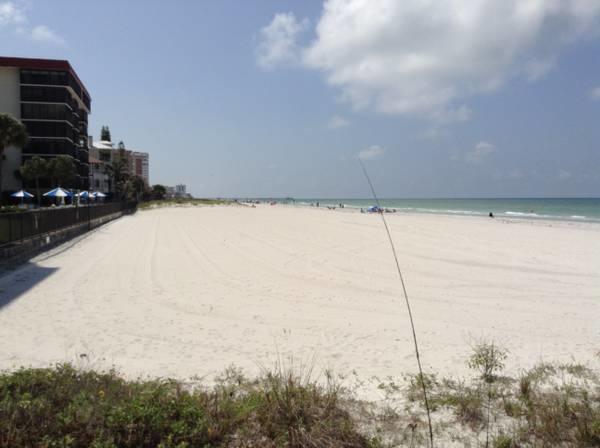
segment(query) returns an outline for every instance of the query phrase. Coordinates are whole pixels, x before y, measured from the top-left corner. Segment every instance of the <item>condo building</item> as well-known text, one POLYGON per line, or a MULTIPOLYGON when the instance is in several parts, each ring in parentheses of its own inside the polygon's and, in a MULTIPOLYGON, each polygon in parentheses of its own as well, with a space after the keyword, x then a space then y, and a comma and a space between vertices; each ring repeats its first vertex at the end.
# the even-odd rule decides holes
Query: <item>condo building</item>
POLYGON ((130 169, 130 173, 137 176, 142 178, 146 186, 149 186, 149 154, 145 152, 131 151, 129 154, 130 169))
POLYGON ((7 113, 22 121, 26 127, 29 138, 27 145, 23 148, 9 148, 5 150, 5 156, 2 168, 2 191, 16 190, 22 187, 22 182, 18 174, 19 168, 26 160, 36 155, 45 158, 50 158, 63 154, 73 156, 77 169, 77 176, 63 187, 85 190, 89 188, 89 155, 87 126, 91 105, 90 95, 69 62, 64 60, 33 59, 6 57, 0 57, 0 112, 7 113))
POLYGON ((99 191, 105 193, 110 193, 114 191, 111 175, 111 167, 113 160, 113 156, 115 152, 112 142, 106 141, 93 142, 90 135, 89 140, 90 156, 89 154, 90 172, 90 190, 99 191))
POLYGON ((112 184, 110 176, 106 174, 110 171, 110 167, 114 161, 122 157, 127 160, 126 169, 126 174, 130 176, 137 176, 143 179, 144 183, 149 187, 149 153, 126 149, 122 142, 116 147, 113 142, 102 140, 100 141, 95 141, 90 144, 90 159, 91 181, 90 188, 94 190, 105 192, 114 192, 115 186, 112 184))

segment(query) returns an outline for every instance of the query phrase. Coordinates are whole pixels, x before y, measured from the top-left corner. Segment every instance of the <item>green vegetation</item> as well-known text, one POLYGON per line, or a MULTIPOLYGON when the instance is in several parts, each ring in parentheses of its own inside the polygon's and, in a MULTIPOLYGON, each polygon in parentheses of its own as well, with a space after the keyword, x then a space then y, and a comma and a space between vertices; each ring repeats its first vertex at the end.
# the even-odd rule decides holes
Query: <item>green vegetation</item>
POLYGON ((110 131, 108 126, 102 126, 101 131, 100 141, 111 141, 111 136, 110 131))
POLYGON ((7 147, 11 146, 24 147, 28 138, 25 126, 18 120, 13 117, 12 115, 4 113, 0 113, 0 192, 2 192, 2 166, 4 158, 4 152, 7 147))
POLYGON ((406 377, 406 381, 386 381, 378 384, 385 400, 375 403, 356 400, 354 391, 363 386, 364 381, 345 388, 328 373, 318 382, 311 379, 311 369, 302 373, 279 369, 254 380, 246 379, 240 372, 230 367, 211 387, 193 386, 172 380, 126 381, 113 371, 104 373, 78 370, 67 364, 47 369, 25 369, 0 375, 0 447, 28 446, 45 447, 330 447, 428 447, 427 423, 422 403, 422 380, 427 385, 433 416, 436 446, 463 446, 500 448, 591 447, 600 446, 600 376, 597 371, 580 364, 539 364, 515 378, 500 375, 506 352, 494 344, 477 345, 468 363, 477 373, 471 380, 442 378, 431 375, 406 377))
POLYGON ((172 199, 154 200, 142 202, 138 205, 138 209, 142 210, 149 209, 165 207, 180 206, 200 206, 227 205, 232 203, 231 201, 218 199, 204 199, 182 198, 178 198, 176 199, 172 199))
POLYGON ((17 205, 4 205, 0 207, 0 213, 9 213, 24 212, 27 210, 22 208, 21 208, 17 205))
POLYGON ((63 186, 75 178, 77 171, 75 160, 72 156, 63 154, 52 158, 47 161, 48 175, 52 180, 52 184, 58 186, 63 186))
POLYGON ((41 179, 49 179, 52 186, 63 186, 73 180, 77 174, 77 169, 75 160, 72 156, 63 154, 51 158, 45 159, 38 156, 35 156, 28 160, 26 160, 20 168, 20 173, 24 180, 29 181, 33 181, 35 186, 37 199, 39 204, 41 197, 39 183, 41 179))
POLYGON ((151 193, 153 199, 156 200, 162 200, 165 198, 166 194, 166 187, 160 184, 156 184, 152 186, 151 193))
MULTIPOLYGON (((463 441, 465 445, 500 448, 535 447, 591 447, 600 446, 600 373, 580 364, 540 364, 521 373, 518 378, 500 375, 507 357, 507 351, 493 344, 484 342, 475 346, 467 364, 478 373, 471 381, 446 378, 439 379, 434 375, 425 376, 432 408, 437 416, 437 430, 439 438, 463 441)), ((421 418, 423 411, 420 407, 422 390, 416 375, 408 377, 405 411, 415 419, 421 418)))
POLYGON ((102 374, 76 370, 67 364, 51 369, 25 369, 0 376, 0 446, 81 447, 248 447, 252 446, 271 447, 376 447, 376 443, 360 434, 348 412, 342 409, 338 401, 338 389, 332 384, 322 387, 291 373, 269 374, 256 381, 248 381, 237 371, 229 370, 213 388, 189 390, 179 383, 167 380, 127 382, 112 372, 102 374))
POLYGON ((129 167, 130 163, 128 154, 125 149, 119 148, 113 159, 111 164, 106 164, 105 169, 107 170, 106 174, 108 174, 115 189, 115 194, 117 198, 124 199, 128 196, 129 180, 130 177, 129 172, 129 167))
POLYGON ((39 206, 41 203, 41 193, 39 185, 39 181, 47 175, 48 171, 48 165, 46 160, 38 156, 35 156, 30 159, 26 161, 20 168, 20 172, 22 177, 27 181, 33 181, 35 185, 36 193, 36 199, 39 206))

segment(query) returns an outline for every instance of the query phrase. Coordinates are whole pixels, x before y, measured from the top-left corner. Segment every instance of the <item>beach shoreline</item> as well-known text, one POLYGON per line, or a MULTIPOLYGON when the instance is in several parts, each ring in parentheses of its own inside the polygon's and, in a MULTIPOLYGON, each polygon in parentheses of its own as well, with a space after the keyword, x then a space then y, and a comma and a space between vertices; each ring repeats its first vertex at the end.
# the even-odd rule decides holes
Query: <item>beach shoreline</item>
MULTIPOLYGON (((0 278, 0 369, 14 369, 22 365, 38 367, 60 362, 106 369, 113 366, 129 377, 211 378, 232 364, 245 369, 250 375, 293 357, 299 365, 314 359, 318 369, 354 375, 363 380, 400 376, 417 371, 410 332, 393 259, 378 216, 304 207, 260 205, 256 208, 236 206, 174 207, 142 211, 109 224, 65 248, 41 256, 0 278)), ((509 370, 526 368, 541 361, 591 362, 599 348, 600 292, 600 226, 595 224, 494 219, 475 217, 394 213, 386 214, 399 255, 412 304, 425 371, 460 376, 469 374, 465 361, 477 340, 492 340, 510 350, 509 370)), ((363 392, 369 399, 378 395, 375 385, 363 392)))

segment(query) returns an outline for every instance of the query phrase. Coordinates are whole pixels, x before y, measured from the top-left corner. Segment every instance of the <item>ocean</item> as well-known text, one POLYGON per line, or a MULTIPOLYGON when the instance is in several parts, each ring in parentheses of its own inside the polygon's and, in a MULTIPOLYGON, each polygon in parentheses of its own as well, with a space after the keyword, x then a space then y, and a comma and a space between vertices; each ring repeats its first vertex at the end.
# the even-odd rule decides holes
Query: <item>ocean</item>
MULTIPOLYGON (((387 208, 394 209, 398 212, 456 215, 487 216, 491 212, 497 217, 531 219, 545 219, 600 223, 600 198, 533 198, 447 199, 391 199, 380 199, 381 206, 387 208)), ((374 205, 375 201, 371 199, 317 198, 306 198, 304 199, 294 199, 293 202, 299 205, 310 205, 319 202, 320 206, 338 206, 343 203, 346 208, 360 209, 374 205)))

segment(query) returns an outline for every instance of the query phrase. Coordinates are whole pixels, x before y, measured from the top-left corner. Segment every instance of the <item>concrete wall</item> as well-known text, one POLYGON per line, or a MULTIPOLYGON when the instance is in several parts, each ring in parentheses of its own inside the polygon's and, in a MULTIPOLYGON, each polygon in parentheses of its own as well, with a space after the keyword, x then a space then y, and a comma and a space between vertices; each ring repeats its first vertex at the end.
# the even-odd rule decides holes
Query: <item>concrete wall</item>
MULTIPOLYGON (((20 72, 18 68, 4 67, 0 67, 0 112, 10 114, 20 120, 20 72)), ((20 148, 10 147, 4 150, 4 159, 2 165, 2 185, 0 190, 17 190, 21 188, 21 181, 15 176, 15 172, 21 165, 22 160, 20 148)))

